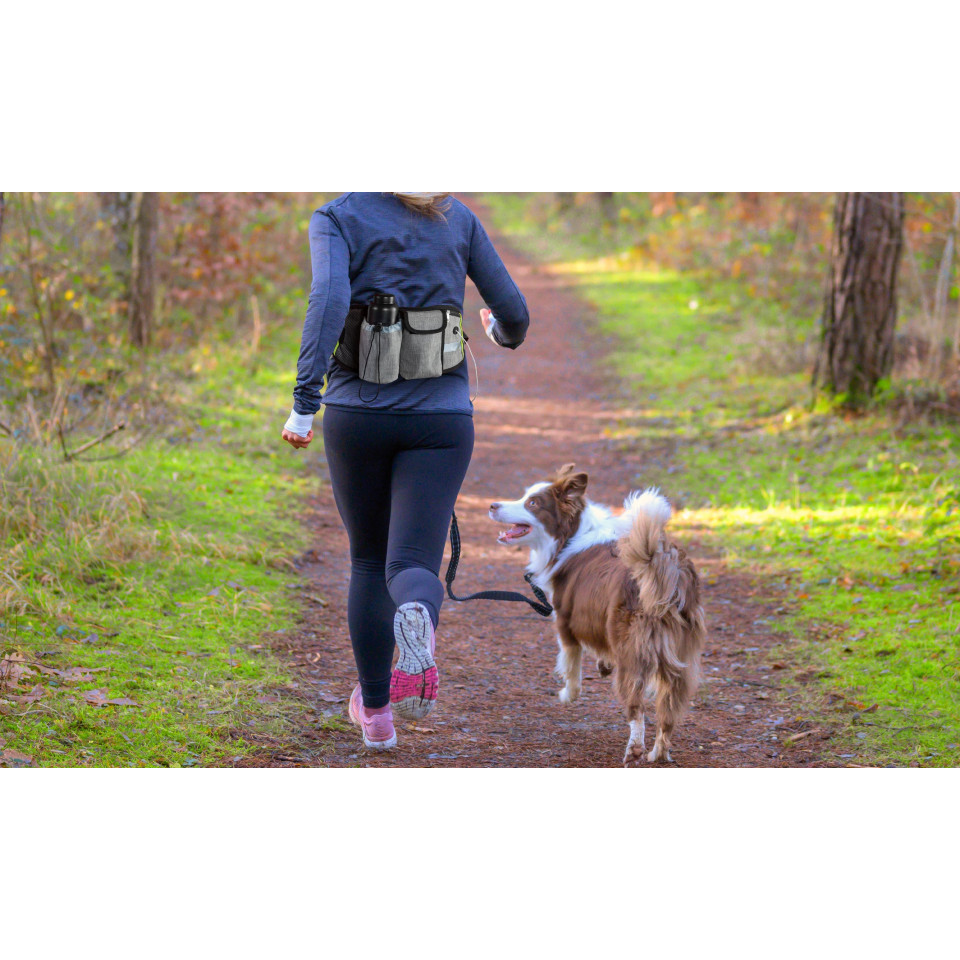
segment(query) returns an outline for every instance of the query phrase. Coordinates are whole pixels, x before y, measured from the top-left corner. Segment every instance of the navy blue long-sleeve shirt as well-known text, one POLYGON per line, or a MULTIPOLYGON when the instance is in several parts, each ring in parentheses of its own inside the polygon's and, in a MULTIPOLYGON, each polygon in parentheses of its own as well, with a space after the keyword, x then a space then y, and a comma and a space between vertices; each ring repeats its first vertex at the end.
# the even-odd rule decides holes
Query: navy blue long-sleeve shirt
POLYGON ((527 302, 510 276, 477 217, 458 200, 452 199, 442 221, 408 210, 392 193, 347 193, 325 205, 312 215, 309 232, 313 277, 302 337, 294 399, 294 413, 307 416, 319 410, 324 375, 328 383, 321 400, 326 405, 401 412, 472 413, 467 363, 441 377, 418 380, 400 380, 371 389, 366 383, 360 400, 360 378, 331 357, 352 302, 368 302, 375 293, 393 294, 400 306, 414 308, 446 303, 462 309, 466 276, 470 277, 497 319, 496 337, 499 344, 515 349, 525 337, 529 321, 527 302))

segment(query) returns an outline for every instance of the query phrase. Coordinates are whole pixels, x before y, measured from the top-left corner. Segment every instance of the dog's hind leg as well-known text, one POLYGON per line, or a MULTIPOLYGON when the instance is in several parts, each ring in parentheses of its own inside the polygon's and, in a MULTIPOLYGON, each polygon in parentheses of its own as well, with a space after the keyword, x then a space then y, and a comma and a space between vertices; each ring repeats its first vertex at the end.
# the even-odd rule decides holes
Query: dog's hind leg
POLYGON ((630 730, 628 741, 623 760, 624 767, 641 766, 644 759, 645 747, 645 722, 643 688, 640 684, 634 683, 630 689, 629 681, 622 685, 618 684, 621 699, 626 701, 626 712, 630 730))
POLYGON ((630 732, 623 762, 625 767, 640 766, 644 759, 645 747, 645 717, 641 707, 637 716, 629 719, 630 732))
POLYGON ((614 669, 614 665, 602 658, 597 660, 598 671, 601 677, 605 678, 611 675, 614 669))
POLYGON ((644 760, 645 750, 645 709, 646 703, 645 686, 632 658, 619 658, 614 675, 614 689, 620 702, 624 707, 630 730, 622 765, 627 767, 640 766, 644 760))
POLYGON ((683 710, 683 685, 682 678, 668 678, 661 675, 656 680, 656 701, 657 732, 653 748, 648 755, 648 760, 652 763, 662 758, 668 762, 672 762, 670 751, 671 738, 676 722, 683 710))
POLYGON ((574 702, 580 696, 582 681, 582 648, 580 644, 573 636, 565 622, 558 620, 558 654, 556 672, 564 682, 564 686, 558 693, 559 702, 566 704, 574 702))

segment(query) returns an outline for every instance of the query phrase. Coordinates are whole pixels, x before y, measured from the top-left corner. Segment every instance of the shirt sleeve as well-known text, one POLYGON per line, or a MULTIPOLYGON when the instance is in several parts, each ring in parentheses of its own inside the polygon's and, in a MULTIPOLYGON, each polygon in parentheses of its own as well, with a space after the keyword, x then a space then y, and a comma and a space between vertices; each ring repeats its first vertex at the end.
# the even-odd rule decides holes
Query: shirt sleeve
POLYGON ((529 324, 529 315, 526 300, 511 277, 489 238, 482 224, 474 217, 474 229, 472 237, 467 272, 475 284, 481 296, 496 318, 496 340, 502 346, 514 349, 524 341, 529 324))
POLYGON ((321 402, 320 392, 334 347, 343 329, 350 304, 349 249, 335 220, 320 211, 316 211, 310 220, 309 235, 312 269, 312 281, 301 339, 293 408, 297 414, 314 414, 319 410, 321 402))

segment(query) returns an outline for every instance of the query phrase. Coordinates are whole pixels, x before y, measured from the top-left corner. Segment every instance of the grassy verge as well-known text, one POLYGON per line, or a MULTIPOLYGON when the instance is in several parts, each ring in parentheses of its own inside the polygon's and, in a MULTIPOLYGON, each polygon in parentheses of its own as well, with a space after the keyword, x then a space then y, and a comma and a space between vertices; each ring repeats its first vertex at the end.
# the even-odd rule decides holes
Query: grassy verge
POLYGON ((813 336, 813 317, 790 317, 734 280, 660 270, 627 254, 583 259, 595 242, 588 236, 547 238, 525 217, 522 202, 506 194, 484 197, 496 224, 520 246, 565 275, 596 308, 601 326, 616 342, 609 359, 630 392, 632 411, 621 421, 620 439, 638 458, 638 480, 662 485, 684 507, 676 523, 694 528, 732 563, 763 581, 770 599, 769 623, 784 636, 779 652, 809 691, 808 711, 833 730, 832 750, 847 762, 948 766, 960 763, 960 463, 960 428, 955 424, 895 423, 896 410, 886 406, 862 417, 846 418, 812 407, 799 346, 813 336))
POLYGON ((278 442, 279 429, 287 411, 299 331, 294 324, 273 331, 253 358, 241 344, 206 342, 184 357, 158 357, 140 374, 143 391, 163 396, 152 438, 120 459, 65 464, 54 449, 0 441, 0 654, 4 658, 0 686, 0 753, 9 767, 31 761, 42 766, 182 766, 230 764, 271 738, 283 736, 297 707, 282 691, 292 684, 283 664, 271 652, 266 633, 291 628, 298 617, 289 589, 296 575, 290 560, 306 546, 306 534, 293 507, 312 483, 319 451, 296 454, 278 442))

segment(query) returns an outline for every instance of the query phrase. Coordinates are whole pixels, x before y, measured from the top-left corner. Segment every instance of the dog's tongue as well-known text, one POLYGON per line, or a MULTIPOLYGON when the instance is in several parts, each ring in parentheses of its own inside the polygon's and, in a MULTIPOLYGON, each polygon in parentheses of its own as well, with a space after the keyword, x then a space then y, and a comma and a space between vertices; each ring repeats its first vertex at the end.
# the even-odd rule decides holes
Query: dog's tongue
POLYGON ((502 543, 507 543, 514 539, 524 536, 530 529, 529 525, 523 524, 515 524, 507 530, 501 532, 497 540, 502 543))

